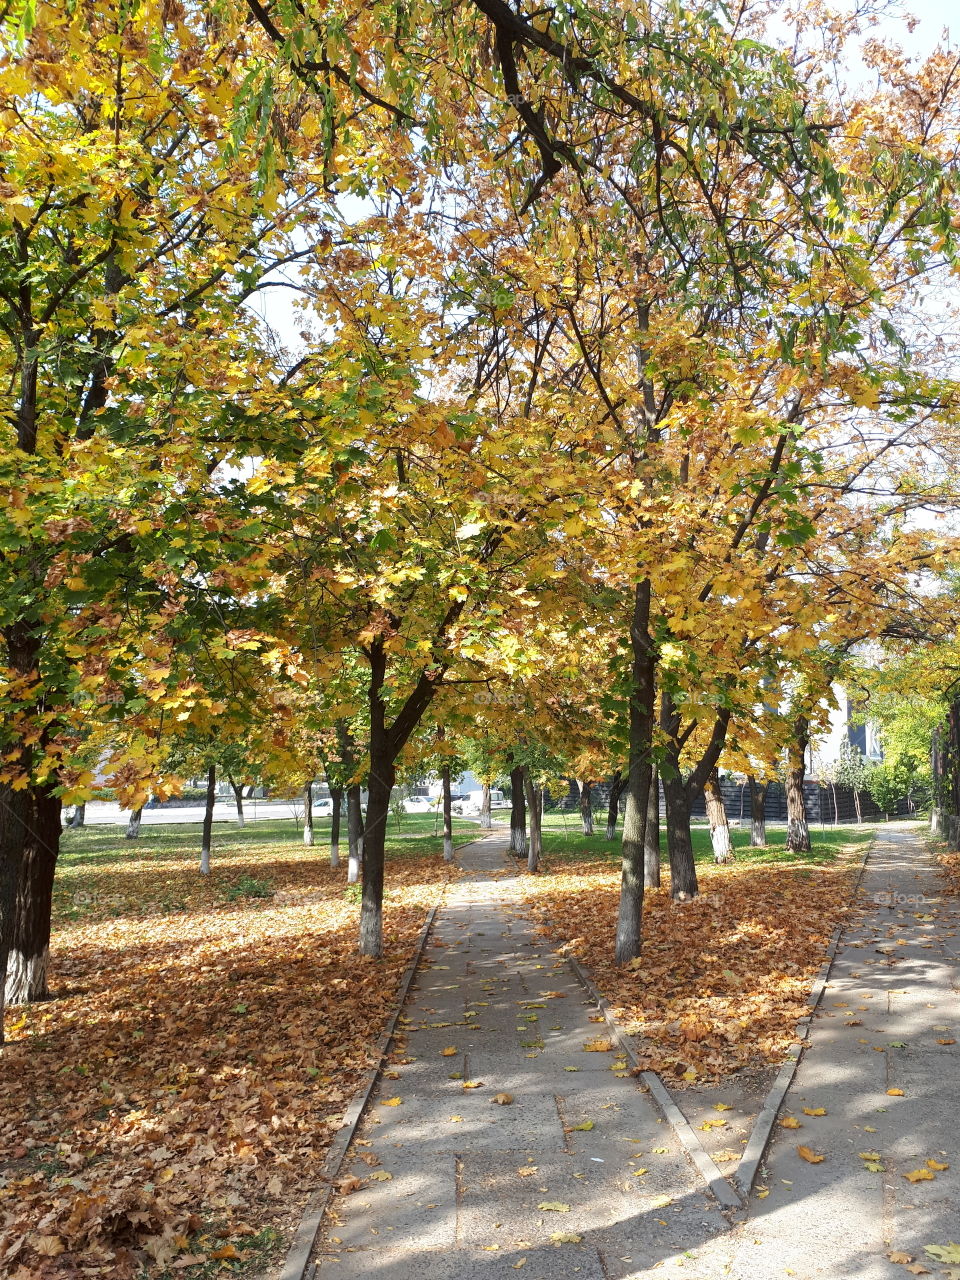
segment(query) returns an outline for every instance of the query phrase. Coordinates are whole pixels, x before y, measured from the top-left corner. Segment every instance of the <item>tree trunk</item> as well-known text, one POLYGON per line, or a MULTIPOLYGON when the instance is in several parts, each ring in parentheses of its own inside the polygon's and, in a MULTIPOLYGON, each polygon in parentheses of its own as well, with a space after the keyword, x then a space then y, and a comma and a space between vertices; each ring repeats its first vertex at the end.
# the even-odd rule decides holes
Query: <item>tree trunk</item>
POLYGON ((835 783, 831 781, 831 790, 835 815, 834 822, 835 826, 839 824, 839 817, 837 796, 835 783))
POLYGON ((586 779, 581 779, 578 783, 580 793, 579 804, 583 835, 591 837, 594 833, 592 801, 592 783, 586 779))
MULTIPOLYGON (((14 942, 18 892, 21 871, 32 832, 31 794, 28 789, 14 790, 9 783, 0 784, 0 1044, 3 1043, 3 1012, 8 961, 14 942)), ((29 749, 23 749, 23 768, 30 770, 29 749)))
POLYGON ((481 829, 488 830, 492 828, 491 807, 491 788, 489 783, 483 783, 482 787, 481 802, 479 816, 479 825, 481 829))
POLYGON ((139 837, 143 809, 140 807, 131 812, 127 828, 125 834, 125 839, 135 839, 139 837))
POLYGON ((510 773, 511 785, 510 852, 519 858, 526 858, 528 851, 528 844, 526 830, 526 811, 524 791, 524 768, 515 766, 510 773))
POLYGON ((641 948, 644 881, 644 851, 647 808, 652 771, 651 753, 655 703, 655 649, 649 632, 651 591, 651 582, 647 579, 635 585, 633 611, 630 630, 632 655, 629 708, 629 755, 622 845, 620 894, 614 956, 616 965, 625 965, 638 956, 641 948))
POLYGON ((538 871, 542 854, 542 789, 535 786, 529 774, 529 770, 524 768, 524 789, 527 809, 529 814, 529 843, 527 861, 527 869, 531 874, 538 871))
POLYGON ((862 812, 860 794, 858 789, 855 785, 852 789, 853 793, 855 809, 858 824, 862 824, 862 812))
POLYGON ((686 901, 698 896, 698 883, 693 853, 690 820, 690 795, 687 787, 677 770, 679 766, 672 760, 670 769, 662 778, 666 807, 666 820, 667 842, 671 876, 671 895, 674 901, 686 901))
POLYGON ((443 856, 445 862, 452 862, 454 858, 452 823, 451 790, 450 765, 443 765, 441 772, 442 799, 443 839, 443 856))
POLYGON ((78 829, 85 827, 85 810, 86 804, 84 802, 75 806, 69 825, 69 829, 78 829))
POLYGON ((392 789, 395 782, 395 757, 385 720, 385 710, 382 693, 386 670, 386 659, 381 642, 376 641, 371 644, 369 659, 371 668, 368 701, 370 718, 368 800, 363 840, 362 897, 359 933, 359 949, 361 954, 379 958, 383 952, 382 903, 383 899, 385 844, 392 789))
POLYGON ((305 846, 310 847, 314 845, 313 785, 313 779, 304 782, 303 795, 304 813, 303 842, 305 846))
POLYGON ((361 789, 359 785, 353 785, 347 790, 348 820, 348 869, 347 884, 353 884, 359 882, 363 855, 363 822, 361 802, 361 789))
POLYGON ((341 811, 343 792, 342 788, 330 786, 332 805, 330 840, 330 859, 331 867, 335 869, 340 866, 340 854, 339 849, 340 843, 341 811))
POLYGON ((647 814, 644 838, 644 889, 659 888, 661 881, 660 857, 659 777, 657 769, 652 769, 650 785, 648 793, 647 814))
POLYGON ((765 805, 768 786, 768 782, 758 783, 755 777, 749 775, 748 782, 750 791, 751 807, 751 848, 762 848, 766 846, 766 826, 765 805))
POLYGON ((729 826, 723 800, 718 769, 714 768, 710 773, 704 785, 704 791, 715 864, 724 865, 733 863, 734 855, 729 826))
POLYGON ((605 836, 608 841, 615 839, 619 812, 619 802, 622 794, 624 783, 622 771, 618 770, 612 776, 609 791, 606 829, 605 836))
POLYGON ((788 750, 788 767, 786 781, 787 815, 788 823, 785 849, 795 852, 810 852, 811 846, 803 786, 805 775, 806 751, 809 740, 808 722, 806 716, 798 716, 795 723, 793 737, 788 750))
POLYGON ((204 816, 202 830, 200 872, 206 876, 210 871, 210 857, 211 851, 213 815, 216 796, 216 764, 211 764, 208 768, 204 816))
POLYGON ((47 982, 53 886, 61 832, 61 803, 50 785, 29 790, 31 814, 16 893, 13 932, 7 960, 4 1001, 9 1005, 21 1005, 49 998, 47 982))
POLYGON ((238 824, 242 829, 245 824, 245 819, 243 807, 243 785, 235 783, 232 776, 228 774, 228 782, 234 794, 237 812, 237 818, 238 824))

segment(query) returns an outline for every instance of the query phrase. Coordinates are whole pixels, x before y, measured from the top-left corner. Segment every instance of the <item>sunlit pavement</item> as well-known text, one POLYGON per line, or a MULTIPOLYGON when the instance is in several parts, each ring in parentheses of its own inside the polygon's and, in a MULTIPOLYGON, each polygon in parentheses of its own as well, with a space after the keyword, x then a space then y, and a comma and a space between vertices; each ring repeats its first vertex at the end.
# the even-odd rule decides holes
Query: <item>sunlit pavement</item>
POLYGON ((408 1053, 391 1078, 383 1080, 344 1170, 344 1177, 364 1180, 358 1190, 337 1196, 327 1220, 320 1270, 325 1277, 383 1277, 392 1280, 514 1276, 519 1270, 529 1280, 576 1276, 585 1280, 634 1276, 729 1228, 670 1128, 609 1045, 605 1026, 566 963, 509 910, 514 873, 505 864, 506 839, 498 835, 460 850, 459 859, 469 873, 451 893, 434 930, 433 943, 405 1012, 408 1053))

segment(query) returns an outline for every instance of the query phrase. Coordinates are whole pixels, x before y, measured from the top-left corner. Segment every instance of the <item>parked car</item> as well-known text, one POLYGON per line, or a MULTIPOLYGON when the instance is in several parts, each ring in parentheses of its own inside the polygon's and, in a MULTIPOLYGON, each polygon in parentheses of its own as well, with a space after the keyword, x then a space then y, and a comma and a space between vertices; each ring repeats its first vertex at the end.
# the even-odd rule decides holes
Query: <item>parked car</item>
POLYGON ((426 813, 433 813, 441 806, 441 797, 419 796, 404 797, 403 803, 405 812, 409 814, 426 813))
MULTIPOLYGON (((480 814, 483 794, 481 790, 474 790, 459 798, 459 804, 455 807, 455 811, 462 816, 475 816, 480 814)), ((490 794, 490 809, 507 807, 507 803, 500 789, 491 789, 490 794)))
POLYGON ((332 817, 334 807, 332 798, 327 797, 314 800, 313 805, 313 812, 315 817, 332 817))

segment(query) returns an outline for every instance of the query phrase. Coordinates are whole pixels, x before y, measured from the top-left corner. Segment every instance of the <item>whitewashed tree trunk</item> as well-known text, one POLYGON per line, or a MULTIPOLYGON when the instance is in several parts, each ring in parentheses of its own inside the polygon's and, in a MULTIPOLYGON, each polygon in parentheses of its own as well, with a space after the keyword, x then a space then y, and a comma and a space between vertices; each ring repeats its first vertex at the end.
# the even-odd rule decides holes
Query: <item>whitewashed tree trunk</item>
POLYGON ((454 858, 454 851, 452 829, 452 813, 450 765, 444 765, 441 771, 442 793, 443 839, 443 856, 445 862, 452 862, 454 858))
POLYGON ((232 777, 228 773, 228 780, 235 797, 238 824, 242 829, 245 825, 245 818, 243 806, 243 786, 235 783, 232 777))
POLYGON ((586 836, 592 836, 594 832, 592 801, 592 783, 586 779, 580 779, 578 783, 580 794, 579 804, 582 826, 582 833, 586 836))
POLYGON ((332 805, 330 840, 330 866, 335 869, 340 866, 340 847, 341 811, 343 796, 343 792, 341 788, 330 786, 332 805))
POLYGON ((363 828, 361 806, 361 795, 359 786, 351 786, 348 791, 348 873, 347 880, 348 884, 359 883, 361 873, 362 857, 363 828))
POLYGON ((751 775, 748 779, 751 801, 751 848, 762 848, 767 845, 765 806, 768 782, 759 783, 751 775))
POLYGON ((303 793, 304 813, 303 842, 305 846, 313 846, 314 842, 313 787, 313 780, 308 780, 304 785, 303 793))
POLYGON ((70 829, 78 829, 84 827, 85 823, 85 803, 80 803, 75 808, 69 824, 70 829))
POLYGON ((492 829, 491 806, 491 787, 489 783, 483 783, 482 788, 481 801, 479 817, 479 825, 481 829, 492 829))
POLYGON ((715 863, 719 865, 731 864, 734 860, 734 856, 729 827, 723 801, 718 770, 713 769, 704 784, 707 814, 715 863))
POLYGON ((131 812, 125 835, 125 839, 136 839, 139 835, 143 811, 141 807, 131 812))
POLYGON ((213 813, 216 795, 216 766, 211 764, 208 770, 204 817, 202 831, 200 873, 206 876, 210 871, 210 860, 212 841, 212 833, 213 813))
POLYGON ((527 859, 527 870, 531 873, 538 872, 542 853, 542 790, 534 785, 528 770, 524 770, 524 780, 525 796, 529 818, 529 845, 527 859))
POLYGON ((519 858, 526 858, 528 853, 528 845, 526 829, 526 809, 524 791, 524 768, 515 766, 511 771, 511 819, 510 852, 519 858))

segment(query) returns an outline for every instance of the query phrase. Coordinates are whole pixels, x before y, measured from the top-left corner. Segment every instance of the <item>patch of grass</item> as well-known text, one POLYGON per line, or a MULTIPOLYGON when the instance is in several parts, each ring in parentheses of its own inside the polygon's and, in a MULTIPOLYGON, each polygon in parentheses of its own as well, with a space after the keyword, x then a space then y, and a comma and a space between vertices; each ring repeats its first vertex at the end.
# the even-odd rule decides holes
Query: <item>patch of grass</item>
MULTIPOLYGON (((786 829, 783 825, 767 824, 768 845, 763 848, 750 848, 750 829, 731 827, 731 838, 737 862, 755 866, 772 865, 801 865, 818 866, 835 862, 848 847, 867 843, 874 834, 873 828, 850 826, 811 828, 811 851, 807 853, 788 852, 784 848, 786 829)), ((561 814, 545 815, 543 836, 544 854, 549 860, 559 862, 580 861, 589 856, 618 862, 620 857, 622 826, 618 826, 616 838, 611 842, 605 839, 605 822, 599 834, 583 836, 578 818, 561 814)), ((691 832, 696 863, 714 863, 709 828, 695 825, 691 832)), ((661 827, 661 858, 667 860, 666 834, 661 827)))
POLYGON ((228 901, 235 901, 239 899, 267 899, 274 896, 274 890, 271 883, 245 874, 232 884, 227 886, 223 891, 224 898, 228 901))

